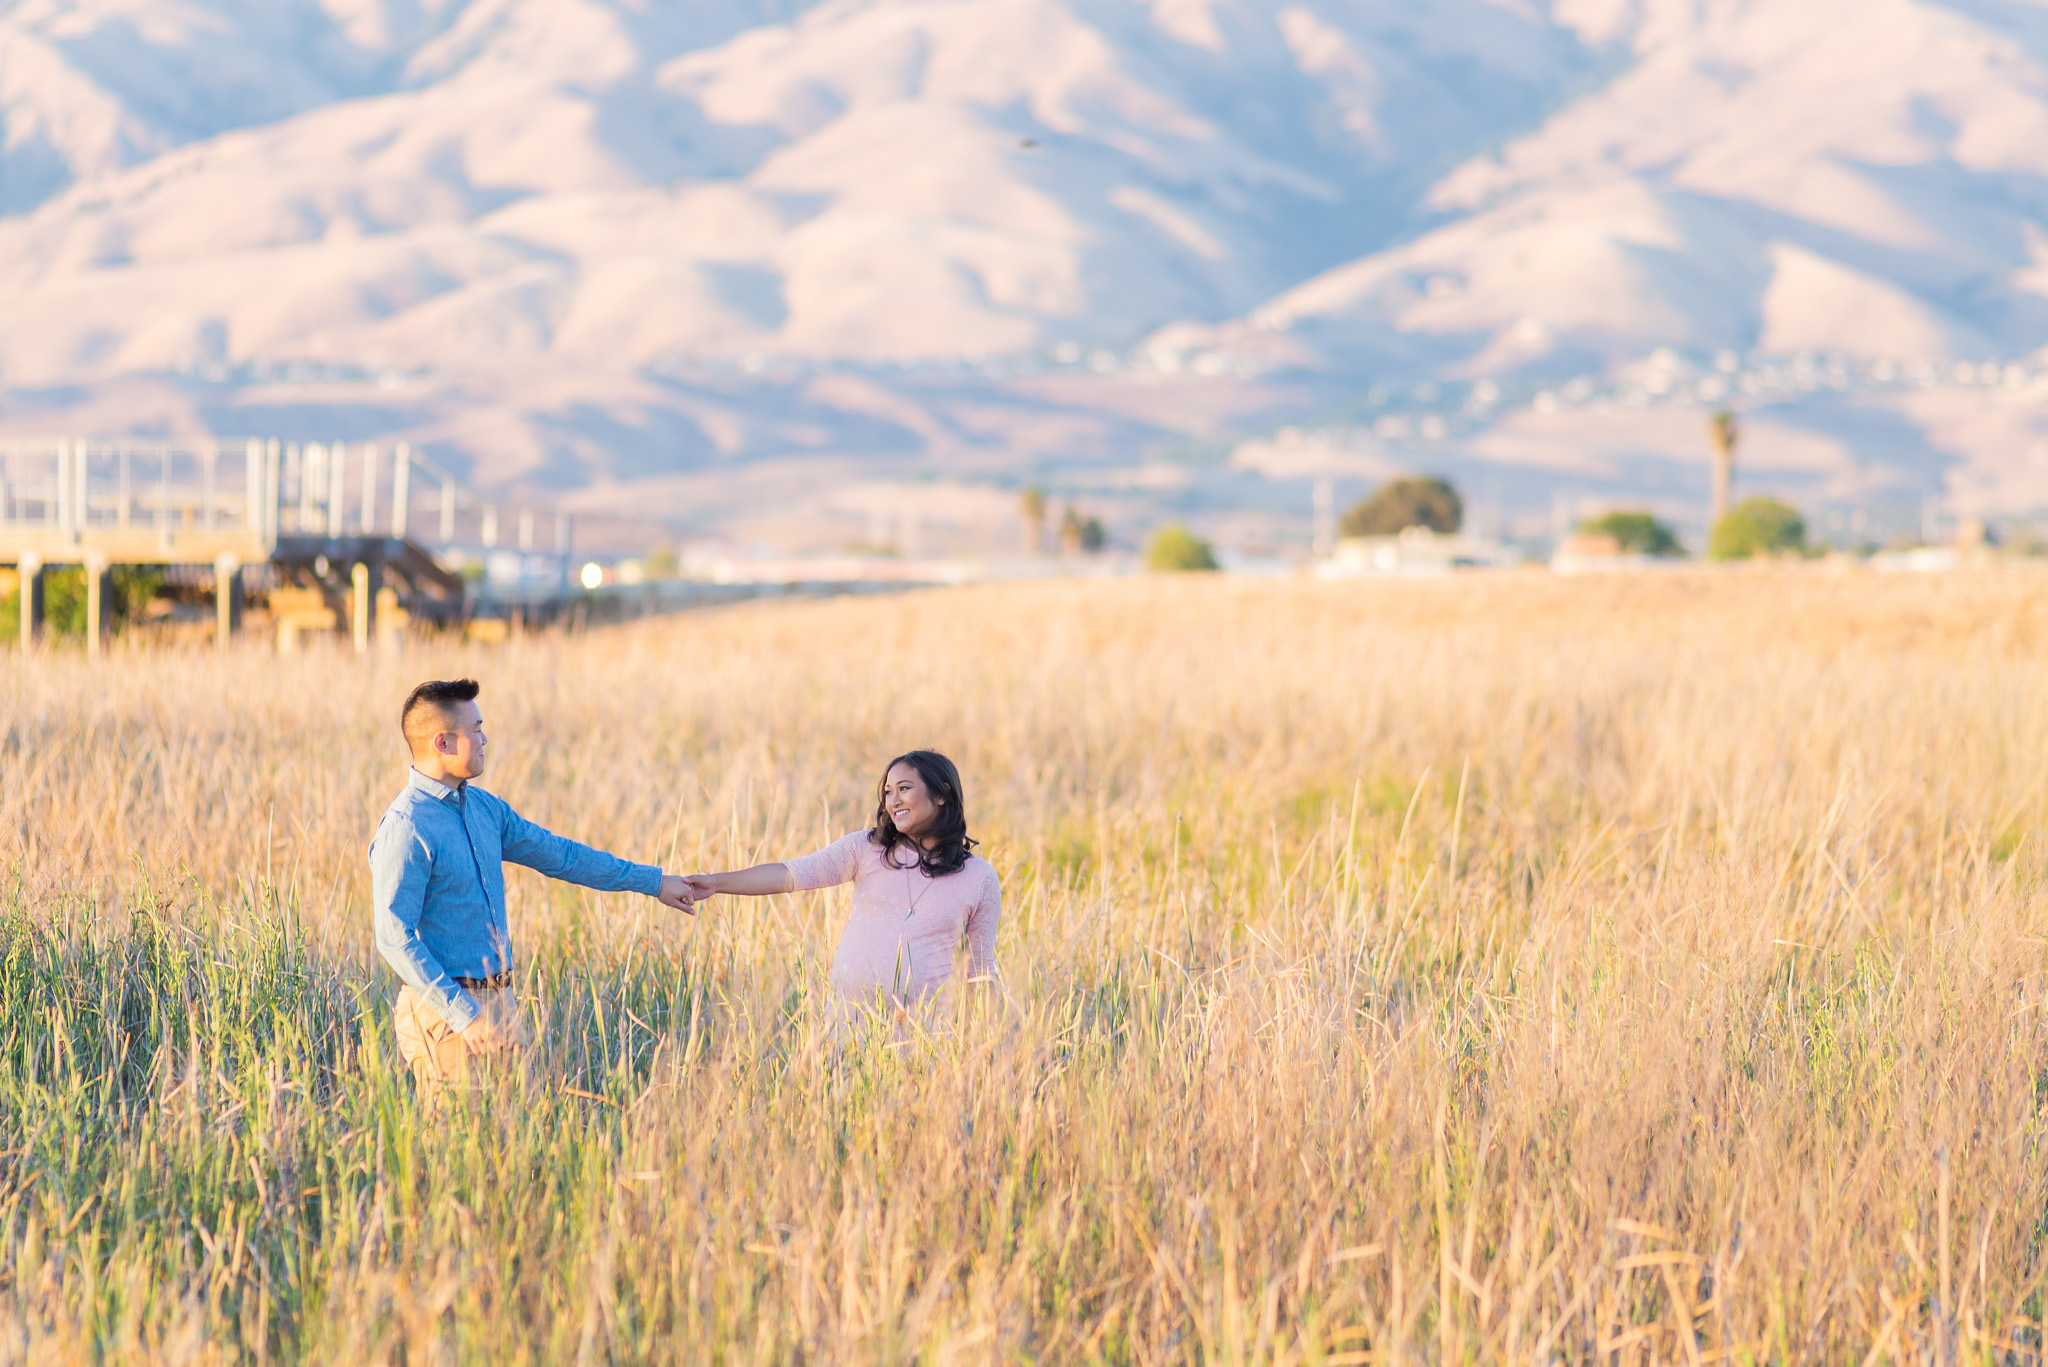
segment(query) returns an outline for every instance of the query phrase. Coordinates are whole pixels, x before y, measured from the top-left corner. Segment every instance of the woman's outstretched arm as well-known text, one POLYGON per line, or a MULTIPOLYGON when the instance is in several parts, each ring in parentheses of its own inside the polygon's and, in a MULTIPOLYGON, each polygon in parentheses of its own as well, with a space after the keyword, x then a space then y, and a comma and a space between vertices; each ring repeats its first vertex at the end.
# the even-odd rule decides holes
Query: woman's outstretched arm
POLYGON ((763 864, 737 872, 693 875, 689 880, 697 898, 720 894, 765 896, 834 886, 855 879, 858 865, 857 852, 867 841, 866 832, 854 832, 820 851, 783 862, 763 864))
POLYGON ((686 880, 691 886, 697 899, 717 894, 758 896, 772 895, 793 891, 794 883, 788 866, 780 861, 754 866, 741 871, 692 875, 686 880))

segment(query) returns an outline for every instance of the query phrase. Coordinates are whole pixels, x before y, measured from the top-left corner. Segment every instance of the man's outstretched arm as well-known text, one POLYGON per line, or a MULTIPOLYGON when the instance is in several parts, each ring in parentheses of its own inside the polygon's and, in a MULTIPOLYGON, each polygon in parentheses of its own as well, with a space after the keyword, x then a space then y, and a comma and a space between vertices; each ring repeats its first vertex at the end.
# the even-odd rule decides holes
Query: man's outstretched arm
POLYGON ((501 799, 495 803, 500 813, 501 846, 504 858, 553 878, 602 891, 636 891, 655 898, 675 909, 693 913, 694 903, 690 887, 684 878, 664 874, 657 866, 636 863, 555 834, 522 817, 501 799))

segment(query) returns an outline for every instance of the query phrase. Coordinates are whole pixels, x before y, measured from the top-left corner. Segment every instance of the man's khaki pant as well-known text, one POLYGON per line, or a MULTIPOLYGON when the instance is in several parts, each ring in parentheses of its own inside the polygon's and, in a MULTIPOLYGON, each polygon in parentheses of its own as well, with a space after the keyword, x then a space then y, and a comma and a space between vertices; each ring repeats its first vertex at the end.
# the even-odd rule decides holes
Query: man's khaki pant
POLYGON ((412 1072, 422 1093, 449 1087, 460 1088, 473 1085, 490 1072, 516 1071, 529 1042, 517 996, 510 988, 471 990, 483 1013, 516 1048, 511 1052, 494 1056, 473 1056, 463 1041, 424 997, 409 987, 403 987, 393 1008, 399 1053, 412 1072))

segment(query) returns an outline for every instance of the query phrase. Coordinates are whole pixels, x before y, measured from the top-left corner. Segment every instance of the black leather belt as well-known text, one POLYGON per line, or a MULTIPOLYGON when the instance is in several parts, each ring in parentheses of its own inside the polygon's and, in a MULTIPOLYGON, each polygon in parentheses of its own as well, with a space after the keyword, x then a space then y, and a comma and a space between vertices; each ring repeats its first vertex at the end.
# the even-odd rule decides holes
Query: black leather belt
POLYGON ((462 977, 455 977, 454 982, 463 989, 471 991, 484 990, 499 990, 509 988, 512 984, 512 971, 507 969, 486 978, 462 977))

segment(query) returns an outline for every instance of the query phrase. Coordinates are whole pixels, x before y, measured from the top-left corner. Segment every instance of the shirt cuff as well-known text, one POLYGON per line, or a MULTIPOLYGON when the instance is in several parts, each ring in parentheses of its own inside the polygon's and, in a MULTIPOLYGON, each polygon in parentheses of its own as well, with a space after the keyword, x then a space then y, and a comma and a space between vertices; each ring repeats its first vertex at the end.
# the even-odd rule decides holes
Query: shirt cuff
POLYGON ((481 1012, 480 1005, 468 991, 458 986, 445 1003, 438 1004, 436 1009, 453 1031, 459 1033, 472 1023, 481 1012))
POLYGON ((651 897, 656 897, 660 894, 662 881, 664 874, 661 868, 651 865, 634 865, 634 880, 629 889, 651 897))

